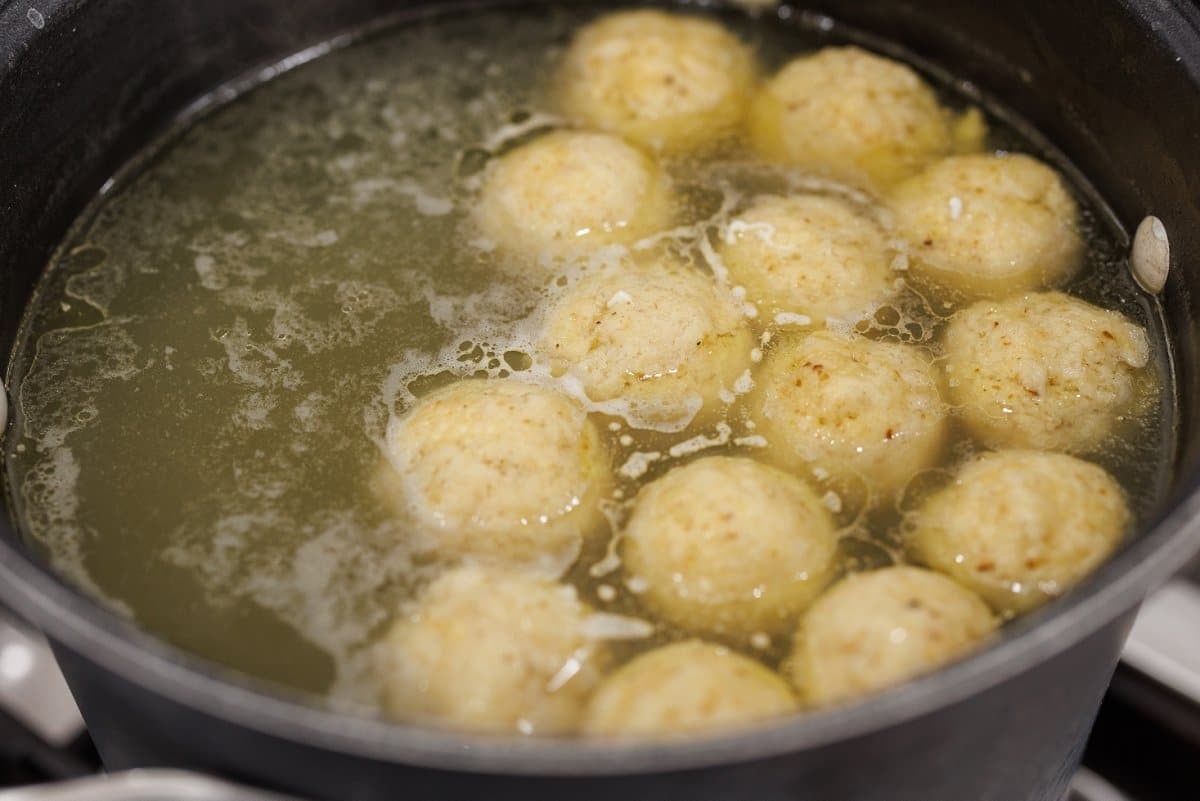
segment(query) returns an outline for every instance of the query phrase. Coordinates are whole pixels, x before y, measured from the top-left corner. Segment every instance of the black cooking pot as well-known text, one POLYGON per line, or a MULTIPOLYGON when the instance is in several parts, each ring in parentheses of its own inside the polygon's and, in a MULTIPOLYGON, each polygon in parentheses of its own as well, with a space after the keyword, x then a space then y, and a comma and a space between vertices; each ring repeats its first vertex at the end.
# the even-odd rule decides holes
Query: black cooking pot
MULTIPOLYGON (((333 799, 675 799, 859 801, 1057 801, 1065 791, 1138 603, 1200 545, 1200 358, 1200 273, 1190 265, 1200 241, 1200 15, 1189 3, 1160 0, 1010 0, 1004 3, 944 0, 816 0, 807 8, 899 44, 913 54, 970 81, 1038 127, 1097 188, 1127 230, 1149 213, 1162 218, 1176 259, 1161 305, 1177 366, 1179 448, 1170 496, 1137 539, 1066 598, 1009 627, 1001 642, 965 662, 856 706, 763 725, 746 733, 683 742, 640 745, 464 736, 339 716, 267 692, 151 639, 58 581, 27 555, 12 524, 0 520, 0 599, 48 633, 97 744, 109 768, 160 765, 192 768, 310 797, 333 799)), ((212 88, 325 40, 395 13, 425 11, 428 4, 361 0, 195 0, 24 0, 0 4, 0 346, 8 349, 37 277, 74 216, 122 162, 212 88)))

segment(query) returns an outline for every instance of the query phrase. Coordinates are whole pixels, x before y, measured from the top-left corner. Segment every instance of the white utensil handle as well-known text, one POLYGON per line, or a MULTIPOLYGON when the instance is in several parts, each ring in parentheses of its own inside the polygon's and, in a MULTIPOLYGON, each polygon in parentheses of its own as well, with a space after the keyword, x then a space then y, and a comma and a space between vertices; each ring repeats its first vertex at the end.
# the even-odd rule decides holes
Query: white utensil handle
POLYGON ((1140 611, 1123 654, 1123 659, 1127 664, 1199 705, 1200 701, 1200 587, 1184 580, 1174 580, 1146 600, 1140 611))

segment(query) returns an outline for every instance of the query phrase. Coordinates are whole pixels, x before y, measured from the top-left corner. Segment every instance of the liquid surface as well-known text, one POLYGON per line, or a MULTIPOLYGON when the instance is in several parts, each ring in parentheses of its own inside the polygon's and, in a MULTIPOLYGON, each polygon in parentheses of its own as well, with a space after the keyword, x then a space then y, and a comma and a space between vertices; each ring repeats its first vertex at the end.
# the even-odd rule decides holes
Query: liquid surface
MULTIPOLYGON (((428 543, 404 530, 376 492, 387 420, 408 410, 418 397, 461 376, 522 374, 549 382, 547 371, 529 358, 543 303, 563 290, 557 281, 498 273, 467 219, 487 160, 559 123, 548 111, 543 88, 573 30, 593 15, 583 10, 542 9, 415 20, 283 75, 185 129, 129 173, 83 217, 45 276, 17 347, 9 386, 18 387, 17 429, 5 445, 10 488, 28 536, 60 572, 152 632, 202 657, 342 706, 374 711, 380 693, 370 649, 406 602, 437 572, 428 543)), ((722 421, 674 431, 640 430, 618 416, 596 413, 611 445, 618 492, 606 509, 619 525, 638 487, 698 453, 756 453, 761 441, 739 398, 722 421)), ((791 188, 845 192, 801 175, 756 164, 737 150, 704 162, 666 162, 687 202, 686 225, 668 234, 669 246, 696 264, 739 198, 791 188)), ((1168 368, 1155 312, 1131 280, 1115 235, 1083 201, 1090 262, 1067 290, 1147 325, 1164 387, 1168 368)), ((1096 457, 1129 491, 1136 516, 1156 503, 1169 466, 1169 420, 1157 409, 1096 457)), ((828 500, 841 529, 842 569, 856 570, 897 561, 897 508, 867 512, 835 497, 828 500)), ((644 618, 636 586, 607 545, 584 553, 566 576, 596 609, 644 618)), ((755 48, 767 71, 840 31, 731 14, 724 21, 755 48)), ((910 292, 854 328, 873 336, 933 346, 945 314, 910 292)), ((1048 155, 1014 129, 992 119, 992 146, 1048 155)), ((620 658, 680 636, 661 624, 651 637, 621 645, 620 658)), ((767 641, 758 654, 774 668, 785 644, 767 641)), ((951 452, 960 457, 976 447, 960 435, 951 452)), ((964 104, 946 87, 945 102, 964 104)))

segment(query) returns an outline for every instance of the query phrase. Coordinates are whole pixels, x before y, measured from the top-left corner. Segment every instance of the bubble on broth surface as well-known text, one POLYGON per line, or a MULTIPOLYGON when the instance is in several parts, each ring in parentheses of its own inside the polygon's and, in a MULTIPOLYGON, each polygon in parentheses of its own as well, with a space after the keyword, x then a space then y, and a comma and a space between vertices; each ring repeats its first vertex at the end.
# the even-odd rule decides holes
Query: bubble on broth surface
POLYGON ((57 567, 82 582, 85 587, 128 613, 128 606, 106 592, 91 579, 84 567, 83 555, 96 533, 79 520, 80 500, 76 491, 81 467, 67 440, 94 422, 100 414, 96 400, 102 384, 109 381, 129 381, 143 369, 138 364, 140 348, 120 325, 108 322, 88 329, 68 329, 49 332, 38 338, 35 358, 22 379, 18 399, 26 437, 31 440, 33 463, 19 487, 22 512, 57 567))
POLYGON ((52 448, 30 468, 21 487, 22 501, 31 526, 55 531, 51 560, 57 569, 72 577, 85 591, 99 598, 122 614, 133 615, 133 610, 129 604, 106 591, 89 575, 84 563, 84 554, 94 533, 79 522, 77 514, 79 505, 76 490, 80 467, 71 449, 61 445, 52 448))
POLYGON ((71 250, 67 255, 67 259, 72 268, 80 270, 67 281, 66 295, 87 302, 102 313, 106 313, 112 300, 120 290, 124 272, 122 267, 106 264, 107 254, 102 248, 86 245, 82 245, 71 250))
POLYGON ((71 433, 83 427, 96 416, 95 396, 103 382, 133 379, 143 368, 137 364, 140 348, 118 322, 85 329, 68 329, 49 332, 38 339, 35 359, 21 383, 19 402, 25 419, 29 421, 32 410, 37 421, 26 424, 25 435, 33 439, 40 451, 62 446, 71 433))
MULTIPOLYGON (((338 510, 303 523, 268 505, 257 511, 228 514, 217 519, 212 527, 176 531, 164 555, 167 561, 202 576, 209 603, 216 605, 251 602, 270 610, 345 665, 367 658, 363 653, 406 596, 436 573, 437 568, 421 560, 429 544, 399 531, 392 521, 369 523, 353 510, 338 510)), ((376 704, 379 685, 369 671, 339 671, 330 692, 337 700, 366 705, 376 704)))

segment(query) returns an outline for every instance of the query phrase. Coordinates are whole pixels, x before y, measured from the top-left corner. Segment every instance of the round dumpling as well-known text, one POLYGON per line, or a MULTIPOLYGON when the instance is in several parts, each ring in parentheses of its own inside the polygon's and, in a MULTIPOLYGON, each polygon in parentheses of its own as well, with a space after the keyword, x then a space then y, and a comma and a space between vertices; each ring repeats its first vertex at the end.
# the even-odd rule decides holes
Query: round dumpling
POLYGON ((973 593, 938 573, 913 567, 899 566, 849 575, 818 599, 801 618, 787 667, 804 703, 818 706, 851 700, 909 680, 962 656, 982 642, 996 628, 996 621, 986 604, 973 593))
POLYGON ((1154 385, 1146 331, 1118 313, 1096 307, 1060 292, 1030 294, 1001 301, 981 301, 954 315, 945 331, 944 346, 948 391, 969 431, 991 448, 1008 447, 1084 452, 1100 446, 1124 415, 1139 412, 1154 385))
POLYGON ((400 719, 424 719, 454 728, 528 734, 557 734, 573 731, 599 676, 604 654, 580 632, 588 611, 572 587, 522 574, 476 567, 461 567, 445 574, 428 587, 413 609, 399 618, 381 645, 379 654, 388 711, 400 719))
POLYGON ((475 216, 483 235, 506 251, 527 257, 559 259, 584 255, 604 245, 629 243, 670 226, 673 202, 668 180, 651 158, 619 138, 601 133, 558 131, 543 136, 504 155, 487 171, 475 216))
POLYGON ((395 419, 386 432, 388 456, 399 477, 403 503, 414 523, 435 538, 442 556, 519 566, 552 576, 562 575, 578 555, 584 538, 605 523, 598 504, 611 484, 610 459, 597 430, 577 404, 553 391, 513 379, 461 381, 422 399, 406 417, 395 419))
POLYGON ((738 133, 756 80, 756 69, 750 50, 717 23, 697 17, 652 10, 634 10, 607 15, 578 32, 563 63, 561 82, 562 101, 567 114, 585 125, 619 134, 653 149, 688 150, 717 143, 738 133))
POLYGON ((549 312, 540 339, 540 350, 554 372, 578 380, 590 401, 615 403, 605 411, 622 414, 633 424, 680 430, 702 410, 716 412, 722 395, 731 390, 749 367, 754 341, 742 309, 709 275, 672 260, 640 265, 629 262, 587 276, 559 300, 549 312))
POLYGON ((952 298, 998 297, 1059 285, 1082 265, 1084 247, 1078 231, 1076 204, 1056 172, 1032 157, 1015 155, 972 155, 947 158, 898 186, 891 198, 898 232, 910 243, 913 275, 949 292, 952 298))
POLYGON ((744 640, 760 632, 770 635, 781 633, 824 587, 833 572, 838 539, 831 515, 811 489, 797 477, 747 458, 714 456, 674 469, 641 491, 622 537, 623 559, 628 572, 645 582, 646 590, 639 596, 645 605, 666 620, 685 630, 744 640))
POLYGON ((781 313, 806 317, 817 326, 827 318, 844 318, 863 313, 893 294, 895 279, 885 234, 880 225, 841 199, 812 195, 790 197, 765 196, 757 199, 747 210, 733 219, 717 249, 732 282, 745 287, 748 299, 770 315, 781 313))
POLYGON ((1116 548, 1128 530, 1131 519, 1124 492, 1114 478, 1099 466, 1065 454, 1017 450, 988 453, 974 458, 961 468, 951 484, 929 498, 913 516, 913 547, 920 560, 977 592, 1002 614, 1025 612, 1059 595, 1099 566, 1116 548))
POLYGON ((640 655, 605 679, 596 690, 584 713, 583 732, 595 735, 655 735, 691 732, 743 726, 764 718, 786 714, 795 709, 795 700, 789 687, 778 675, 757 662, 720 646, 696 640, 674 643, 640 655))
MULTIPOLYGON (((915 173, 934 160, 950 153, 957 143, 952 118, 940 106, 932 89, 908 66, 854 47, 831 47, 791 61, 760 90, 750 109, 749 128, 754 147, 765 157, 870 189, 880 189, 915 173)), ((971 117, 972 124, 979 127, 978 117, 971 117)))
POLYGON ((769 442, 768 454, 793 470, 806 465, 819 475, 827 473, 842 485, 863 484, 875 502, 888 499, 920 471, 938 463, 947 433, 946 411, 933 367, 916 348, 825 331, 784 342, 764 360, 751 405, 758 430, 769 442))

